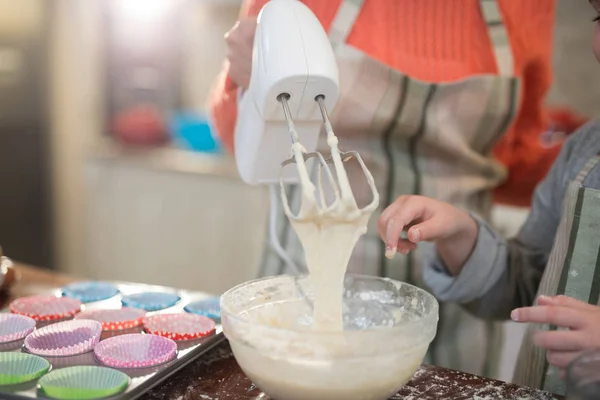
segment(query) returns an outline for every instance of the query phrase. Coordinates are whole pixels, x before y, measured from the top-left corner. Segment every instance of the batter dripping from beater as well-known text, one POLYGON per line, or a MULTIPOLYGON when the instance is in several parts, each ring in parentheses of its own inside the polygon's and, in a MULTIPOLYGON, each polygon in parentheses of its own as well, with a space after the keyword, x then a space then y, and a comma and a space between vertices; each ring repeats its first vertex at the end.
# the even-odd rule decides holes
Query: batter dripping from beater
POLYGON ((373 200, 366 208, 358 209, 343 163, 342 156, 350 153, 341 153, 338 147, 338 139, 335 135, 321 97, 317 97, 317 101, 321 110, 327 135, 327 143, 331 150, 331 158, 337 179, 337 186, 327 168, 325 172, 332 182, 335 198, 331 205, 326 205, 322 180, 322 171, 319 171, 319 189, 321 201, 317 202, 316 193, 317 189, 311 180, 305 161, 306 150, 299 140, 293 124, 285 98, 280 99, 284 108, 292 141, 292 153, 299 175, 302 194, 300 209, 297 215, 293 214, 289 206, 283 184, 281 182, 281 195, 285 212, 303 247, 310 278, 315 292, 313 321, 313 330, 343 331, 342 304, 344 275, 353 250, 359 238, 366 233, 368 220, 379 203, 379 197, 372 176, 356 152, 355 154, 362 166, 373 195, 373 200))

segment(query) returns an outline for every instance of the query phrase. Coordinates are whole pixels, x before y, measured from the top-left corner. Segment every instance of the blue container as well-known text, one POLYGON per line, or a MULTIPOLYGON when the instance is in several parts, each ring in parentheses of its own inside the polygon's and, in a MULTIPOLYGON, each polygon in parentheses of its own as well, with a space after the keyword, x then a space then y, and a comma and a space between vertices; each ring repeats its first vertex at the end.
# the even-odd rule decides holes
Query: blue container
POLYGON ((173 116, 171 120, 171 133, 175 142, 183 148, 194 151, 209 153, 220 153, 222 148, 218 140, 215 136, 210 123, 206 117, 202 115, 193 113, 180 113, 173 116))

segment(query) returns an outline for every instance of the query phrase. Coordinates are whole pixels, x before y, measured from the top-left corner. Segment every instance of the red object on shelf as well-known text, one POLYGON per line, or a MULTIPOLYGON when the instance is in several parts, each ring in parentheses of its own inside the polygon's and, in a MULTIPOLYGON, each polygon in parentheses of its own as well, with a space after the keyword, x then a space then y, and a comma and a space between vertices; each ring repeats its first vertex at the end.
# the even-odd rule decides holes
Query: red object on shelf
POLYGON ((168 139, 168 130, 165 122, 160 113, 155 107, 147 105, 140 105, 125 110, 117 114, 112 123, 112 132, 119 140, 126 144, 148 146, 163 145, 168 139))

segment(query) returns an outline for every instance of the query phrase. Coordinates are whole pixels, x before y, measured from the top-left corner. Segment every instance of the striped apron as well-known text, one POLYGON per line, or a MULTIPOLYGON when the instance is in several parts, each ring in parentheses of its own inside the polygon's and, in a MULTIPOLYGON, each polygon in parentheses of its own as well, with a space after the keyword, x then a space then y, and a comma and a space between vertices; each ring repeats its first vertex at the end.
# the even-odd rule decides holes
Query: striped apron
MULTIPOLYGON (((583 187, 583 181, 592 169, 600 167, 600 154, 590 159, 567 190, 563 206, 563 213, 552 250, 538 290, 538 295, 552 296, 561 294, 592 304, 599 305, 600 285, 600 190, 583 187)), ((546 390, 554 393, 565 394, 565 385, 556 367, 551 366, 547 363, 545 350, 533 345, 531 335, 534 330, 560 329, 558 327, 532 323, 528 328, 519 356, 514 378, 515 383, 546 390)))
MULTIPOLYGON (((422 286, 420 275, 421 259, 432 248, 423 243, 416 252, 389 261, 384 255, 384 246, 377 234, 377 221, 381 212, 400 195, 418 194, 440 199, 489 217, 492 203, 491 191, 506 179, 506 169, 492 157, 491 150, 513 121, 519 104, 520 84, 514 74, 513 55, 498 4, 495 0, 480 0, 481 15, 487 26, 499 74, 481 74, 450 83, 437 84, 414 79, 370 57, 358 49, 345 43, 361 10, 363 0, 343 0, 329 32, 340 70, 340 99, 330 117, 342 150, 358 150, 372 174, 380 194, 380 207, 370 219, 367 233, 357 244, 348 267, 348 272, 386 276, 422 286)), ((503 333, 500 325, 484 322, 472 316, 456 304, 444 304, 441 309, 438 335, 433 344, 427 361, 445 367, 490 376, 495 373, 484 366, 497 364, 499 348, 503 333), (497 359, 492 363, 486 362, 493 356, 497 359)), ((283 211, 280 200, 272 197, 271 234, 295 264, 305 271, 302 248, 283 211)), ((296 272, 269 246, 264 252, 260 272, 261 276, 296 272)), ((346 166, 358 206, 370 203, 370 192, 358 165, 350 163, 346 166)), ((290 186, 288 198, 292 208, 298 209, 300 198, 296 186, 290 186)), ((323 134, 317 149, 325 155, 329 153, 325 138, 323 134)))

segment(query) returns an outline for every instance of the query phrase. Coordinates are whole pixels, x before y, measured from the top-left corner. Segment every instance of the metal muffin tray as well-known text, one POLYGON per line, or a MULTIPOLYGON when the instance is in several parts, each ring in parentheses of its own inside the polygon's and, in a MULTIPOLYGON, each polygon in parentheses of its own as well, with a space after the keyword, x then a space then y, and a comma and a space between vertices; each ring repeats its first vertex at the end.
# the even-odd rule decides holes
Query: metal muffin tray
MULTIPOLYGON (((156 386, 188 364, 198 358, 221 342, 224 338, 220 321, 215 321, 217 324, 215 333, 210 336, 195 340, 177 342, 178 349, 176 358, 166 363, 149 368, 135 368, 119 369, 130 377, 130 384, 122 394, 104 398, 112 400, 130 400, 138 398, 150 389, 156 386)), ((123 295, 127 295, 146 292, 163 292, 174 293, 180 296, 180 300, 175 306, 157 311, 146 313, 147 316, 163 313, 187 312, 183 309, 189 303, 215 296, 206 293, 181 290, 160 286, 112 281, 112 283, 119 289, 120 293, 110 299, 84 304, 81 310, 116 309, 122 307, 121 300, 123 295)), ((4 400, 21 399, 50 399, 39 391, 37 380, 23 384, 11 386, 0 386, 0 399, 4 400)), ((93 352, 67 357, 43 357, 51 363, 50 371, 73 366, 86 365, 92 365, 103 366, 96 359, 93 352)), ((23 340, 0 345, 0 352, 12 351, 17 352, 23 352, 23 340)), ((103 332, 101 340, 117 335, 142 332, 142 326, 136 328, 119 331, 103 332)), ((58 288, 52 291, 39 294, 53 294, 57 296, 62 296, 62 289, 58 288)), ((48 325, 47 321, 43 323, 38 322, 37 328, 48 325)), ((8 312, 8 308, 1 311, 8 312)))

